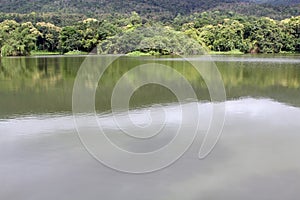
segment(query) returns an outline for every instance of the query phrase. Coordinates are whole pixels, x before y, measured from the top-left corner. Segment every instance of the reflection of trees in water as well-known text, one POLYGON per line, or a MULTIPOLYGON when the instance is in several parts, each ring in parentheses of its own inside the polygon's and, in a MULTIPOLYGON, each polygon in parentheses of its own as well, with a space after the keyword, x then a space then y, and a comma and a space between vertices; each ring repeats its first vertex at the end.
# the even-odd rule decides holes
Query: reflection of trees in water
MULTIPOLYGON (((265 62, 261 63, 251 62, 215 62, 222 75, 227 94, 228 99, 232 99, 251 96, 254 97, 262 97, 269 98, 295 105, 300 106, 300 95, 299 91, 300 83, 300 70, 297 66, 297 64, 287 63, 269 63, 265 62)), ((110 99, 110 94, 114 86, 123 74, 132 68, 141 64, 145 64, 145 61, 141 61, 131 58, 132 60, 124 62, 121 60, 117 60, 116 63, 107 70, 101 80, 101 87, 98 91, 98 97, 109 103, 110 99), (102 94, 108 94, 103 96, 102 94)), ((186 62, 169 61, 156 61, 159 63, 172 67, 176 70, 184 75, 196 91, 199 99, 202 100, 209 100, 209 94, 206 86, 202 78, 196 70, 196 69, 186 62)), ((134 98, 144 99, 144 101, 140 101, 141 106, 146 101, 152 101, 158 104, 161 99, 169 99, 170 101, 174 101, 174 95, 170 94, 163 88, 156 85, 148 86, 137 91, 134 98)), ((164 74, 163 77, 171 81, 174 77, 171 72, 170 74, 164 74)), ((127 78, 136 79, 142 79, 145 77, 129 77, 127 78)), ((174 82, 176 84, 180 87, 180 83, 174 82)), ((133 104, 137 104, 139 102, 133 102, 133 104)))
POLYGON ((229 87, 234 87, 244 85, 251 85, 259 88, 263 88, 275 86, 280 86, 288 88, 292 88, 296 89, 300 87, 300 71, 298 67, 295 66, 298 64, 291 64, 285 63, 287 64, 269 63, 251 63, 231 62, 226 63, 217 63, 217 65, 222 74, 225 85, 229 87))
POLYGON ((262 97, 274 99, 280 102, 283 102, 297 106, 300 106, 300 70, 297 66, 297 64, 292 64, 284 63, 286 64, 270 63, 241 63, 233 62, 231 63, 217 63, 219 69, 223 77, 226 88, 228 98, 238 98, 248 96, 260 98, 262 97))
MULTIPOLYGON (((277 63, 228 62, 216 62, 222 76, 225 85, 228 98, 237 98, 245 96, 264 97, 273 98, 285 102, 291 103, 295 105, 300 105, 299 95, 300 79, 300 70, 295 64, 287 63, 283 64, 277 63)), ((0 89, 3 91, 29 91, 37 93, 46 93, 50 90, 61 89, 72 91, 72 84, 79 68, 85 57, 19 57, 17 58, 1 58, 0 73, 0 78, 1 82, 0 89)), ((97 98, 101 101, 109 103, 112 90, 120 77, 134 67, 149 62, 138 58, 131 57, 129 58, 121 58, 117 60, 106 70, 99 83, 101 85, 97 92, 97 98)), ((195 69, 188 63, 168 60, 156 61, 157 63, 164 64, 173 68, 184 75, 191 83, 198 95, 199 99, 209 100, 209 94, 202 78, 195 69)), ((174 96, 170 94, 163 88, 156 85, 152 85, 139 90, 134 96, 142 105, 146 98, 148 102, 158 102, 162 99, 167 102, 167 100, 174 101, 174 96)), ((180 87, 180 83, 176 81, 173 73, 160 75, 161 77, 170 81, 180 87)), ((140 77, 128 76, 129 82, 138 79, 142 79, 145 77, 140 77)), ((87 74, 87 85, 95 74, 87 74)), ((92 62, 97 66, 97 59, 102 59, 95 57, 92 62)), ((132 103, 137 105, 137 102, 132 103)), ((150 60, 149 63, 154 62, 150 60)))
POLYGON ((8 90, 11 89, 17 91, 25 89, 30 89, 34 91, 45 90, 55 87, 62 82, 65 78, 70 78, 70 73, 72 78, 74 78, 78 69, 79 65, 75 66, 75 72, 73 71, 74 63, 66 61, 63 59, 56 57, 30 57, 19 57, 17 58, 1 58, 0 73, 0 80, 5 80, 5 86, 8 90))

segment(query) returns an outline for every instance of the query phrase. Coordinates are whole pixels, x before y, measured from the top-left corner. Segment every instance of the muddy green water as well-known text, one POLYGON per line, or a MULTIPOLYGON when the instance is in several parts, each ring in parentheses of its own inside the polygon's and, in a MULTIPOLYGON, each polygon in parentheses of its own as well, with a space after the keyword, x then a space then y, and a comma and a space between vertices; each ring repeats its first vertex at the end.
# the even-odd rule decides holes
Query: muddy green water
MULTIPOLYGON (((79 68, 86 56, 71 56, 0 58, 0 200, 79 200, 83 199, 92 200, 96 199, 111 200, 189 200, 210 199, 214 200, 265 199, 279 200, 286 199, 299 199, 300 177, 300 55, 286 56, 247 56, 211 56, 221 74, 226 91, 226 116, 222 136, 212 153, 205 160, 199 160, 197 156, 205 131, 209 126, 210 108, 211 104, 207 87, 203 79, 192 66, 178 58, 160 58, 154 62, 168 65, 183 75, 189 81, 197 95, 197 103, 201 113, 198 137, 192 146, 179 160, 169 167, 154 173, 135 175, 118 172, 105 166, 93 158, 85 149, 78 137, 72 113, 72 100, 73 84, 79 68)), ((130 101, 130 108, 133 113, 131 120, 138 125, 147 124, 149 119, 145 111, 150 110, 159 117, 163 107, 168 118, 163 122, 153 120, 157 123, 166 123, 168 127, 163 136, 159 136, 148 141, 131 141, 118 129, 111 114, 111 96, 115 85, 124 73, 143 63, 152 63, 150 58, 122 57, 112 64, 105 72, 99 83, 95 100, 97 116, 115 144, 130 151, 139 152, 152 151, 165 145, 174 137, 173 131, 180 122, 179 106, 175 95, 165 87, 153 84, 143 86, 134 93, 130 101)), ((173 74, 163 74, 162 78, 173 80, 173 74)), ((182 84, 174 80, 173 84, 180 88, 182 84)), ((86 131, 94 131, 86 124, 86 131)), ((192 59, 204 60, 207 58, 199 57, 192 59)), ((131 77, 132 81, 140 77, 131 77)))

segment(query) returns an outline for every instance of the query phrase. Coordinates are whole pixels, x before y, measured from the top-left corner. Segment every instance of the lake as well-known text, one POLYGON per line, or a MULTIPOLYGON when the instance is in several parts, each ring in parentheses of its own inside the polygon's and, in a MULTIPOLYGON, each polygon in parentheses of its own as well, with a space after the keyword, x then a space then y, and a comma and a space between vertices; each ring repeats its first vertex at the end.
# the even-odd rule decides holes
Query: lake
POLYGON ((54 199, 71 200, 88 199, 165 200, 183 199, 187 200, 206 199, 273 199, 299 199, 300 177, 300 131, 300 55, 255 55, 223 56, 215 55, 194 57, 187 60, 176 57, 163 57, 159 58, 145 57, 57 56, 15 57, 1 58, 0 75, 0 199, 27 200, 54 199), (152 159, 139 162, 128 162, 135 156, 118 157, 109 149, 103 141, 96 141, 99 127, 107 134, 107 138, 117 146, 129 152, 140 153, 154 152, 171 143, 176 136, 176 130, 181 127, 186 131, 175 147, 174 152, 184 143, 188 148, 175 160, 170 159, 173 155, 166 153, 152 159), (203 63, 210 75, 212 63, 220 73, 226 94, 226 101, 211 101, 213 93, 206 82, 214 77, 203 77, 192 64, 195 61, 203 63), (205 140, 207 131, 211 126, 213 114, 225 116, 224 121, 220 121, 222 133, 216 146, 205 159, 198 159, 199 149, 205 140), (156 160, 172 160, 156 171, 149 173, 131 174, 129 169, 139 169, 139 167, 156 167, 156 160), (85 110, 86 101, 81 109, 77 109, 76 104, 87 97, 90 91, 95 91, 94 97, 85 110), (119 106, 113 107, 112 99, 117 85, 121 85, 116 101, 119 106), (90 150, 102 150, 109 160, 101 162, 98 154, 90 150), (78 96, 74 95, 78 72, 84 73, 77 83, 81 90, 78 96), (128 92, 122 86, 133 90, 128 102, 129 112, 122 101, 127 98, 128 92), (81 66, 93 64, 97 66, 94 72, 81 70, 81 66), (181 94, 176 95, 170 88, 154 83, 163 80, 181 94), (98 68, 104 69, 103 58, 111 61, 100 78, 98 68), (223 105, 224 113, 212 113, 215 105, 223 105), (167 70, 152 68, 153 62, 158 66, 170 66, 167 70), (198 118, 194 139, 189 132, 197 121, 198 118), (144 82, 150 83, 134 90, 136 84, 144 82), (139 71, 133 72, 137 66, 145 66, 139 71), (177 100, 182 93, 186 95, 182 101, 177 100), (189 88, 195 92, 195 96, 188 94, 189 88), (85 140, 84 133, 89 134, 89 139, 85 140), (151 132, 163 133, 157 136, 151 132), (119 82, 123 78, 126 84, 119 82), (108 163, 115 163, 115 168, 108 163), (187 82, 190 88, 184 87, 187 82), (76 109, 78 113, 73 114, 76 109))

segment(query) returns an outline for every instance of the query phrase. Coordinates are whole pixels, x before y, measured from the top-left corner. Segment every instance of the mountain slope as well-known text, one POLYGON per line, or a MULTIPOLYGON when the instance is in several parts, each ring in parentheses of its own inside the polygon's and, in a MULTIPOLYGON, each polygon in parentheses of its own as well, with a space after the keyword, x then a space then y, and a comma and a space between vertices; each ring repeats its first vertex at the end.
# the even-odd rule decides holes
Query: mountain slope
POLYGON ((214 7, 217 5, 239 2, 239 0, 172 0, 83 0, 40 0, 1 0, 0 12, 16 12, 20 13, 37 12, 55 12, 59 11, 84 12, 93 12, 100 13, 110 11, 122 12, 126 12, 130 10, 141 11, 141 12, 146 11, 162 11, 173 12, 186 13, 195 10, 206 10, 214 7))
POLYGON ((236 12, 242 14, 260 16, 267 16, 279 19, 296 15, 300 15, 300 0, 1 0, 0 5, 0 12, 9 13, 21 13, 42 12, 49 13, 47 12, 62 13, 73 13, 83 14, 91 17, 96 16, 110 14, 126 14, 135 11, 143 16, 163 19, 176 16, 178 14, 186 15, 195 12, 200 12, 219 9, 220 10, 236 12), (262 4, 260 3, 268 3, 268 5, 262 4), (298 6, 294 4, 299 2, 298 6))
POLYGON ((300 0, 249 0, 249 2, 264 4, 279 5, 291 5, 300 4, 300 0))

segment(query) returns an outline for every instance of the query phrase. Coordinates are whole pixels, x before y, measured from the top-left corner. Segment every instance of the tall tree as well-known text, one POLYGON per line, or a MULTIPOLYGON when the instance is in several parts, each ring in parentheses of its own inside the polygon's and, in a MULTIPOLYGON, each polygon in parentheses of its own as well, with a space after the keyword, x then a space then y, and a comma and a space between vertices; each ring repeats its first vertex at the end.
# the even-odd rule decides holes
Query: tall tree
POLYGON ((39 21, 36 25, 37 30, 41 33, 38 37, 37 40, 37 46, 38 50, 54 51, 58 51, 59 47, 59 35, 61 31, 61 28, 54 25, 50 23, 40 22, 39 21))
POLYGON ((5 21, 0 24, 0 27, 3 27, 0 38, 1 44, 1 55, 4 56, 16 56, 29 55, 31 51, 35 49, 36 47, 36 40, 40 33, 32 24, 31 22, 23 23, 24 24, 19 24, 14 21, 5 21))

